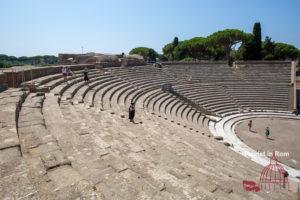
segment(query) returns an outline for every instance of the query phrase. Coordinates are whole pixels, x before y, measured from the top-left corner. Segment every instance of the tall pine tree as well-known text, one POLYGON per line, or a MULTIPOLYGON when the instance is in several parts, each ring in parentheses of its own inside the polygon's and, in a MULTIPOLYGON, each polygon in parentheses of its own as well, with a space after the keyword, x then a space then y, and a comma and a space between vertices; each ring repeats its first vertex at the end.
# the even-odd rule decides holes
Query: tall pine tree
POLYGON ((178 37, 176 37, 174 38, 172 43, 174 47, 178 46, 179 41, 178 37))
POLYGON ((253 30, 253 39, 252 41, 253 58, 251 59, 256 60, 261 60, 262 58, 262 43, 261 38, 262 40, 261 31, 261 24, 258 22, 257 21, 254 25, 253 30))
POLYGON ((261 32, 261 26, 259 22, 258 22, 254 24, 253 31, 251 38, 243 44, 242 49, 243 47, 243 59, 246 60, 261 60, 262 58, 262 51, 261 32))

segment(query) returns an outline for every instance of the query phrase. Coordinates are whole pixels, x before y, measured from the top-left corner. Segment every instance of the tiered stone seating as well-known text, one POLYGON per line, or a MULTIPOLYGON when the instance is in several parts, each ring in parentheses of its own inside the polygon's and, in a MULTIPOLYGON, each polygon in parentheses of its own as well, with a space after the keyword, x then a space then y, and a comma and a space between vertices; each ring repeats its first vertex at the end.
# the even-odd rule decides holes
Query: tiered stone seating
POLYGON ((227 65, 222 63, 220 64, 212 64, 190 65, 174 65, 164 68, 164 71, 169 74, 170 74, 177 79, 186 82, 186 81, 193 82, 207 83, 224 82, 241 81, 241 78, 234 73, 234 70, 227 65))
POLYGON ((280 80, 274 84, 267 84, 263 81, 257 82, 246 82, 243 74, 223 64, 215 66, 207 65, 200 69, 196 66, 175 66, 159 69, 152 66, 125 68, 112 68, 103 70, 107 72, 90 71, 90 83, 85 84, 80 71, 69 79, 69 84, 64 84, 61 75, 53 75, 35 80, 39 88, 49 88, 49 93, 30 93, 29 96, 19 90, 0 94, 0 106, 7 106, 8 112, 0 110, 1 116, 8 115, 10 120, 14 121, 9 128, 14 128, 19 135, 6 136, 3 132, 7 129, 2 125, 0 143, 4 148, 0 149, 1 166, 0 187, 0 195, 6 194, 6 198, 75 199, 213 199, 219 198, 228 199, 293 199, 295 194, 284 190, 274 193, 252 193, 243 191, 242 181, 259 176, 262 167, 234 152, 214 139, 208 130, 215 119, 198 110, 172 93, 166 93, 161 90, 162 84, 171 83, 175 91, 186 97, 205 109, 219 115, 239 112, 245 109, 272 108, 263 103, 264 98, 271 102, 278 100, 279 109, 287 110, 286 100, 287 88, 286 83, 280 80), (136 114, 135 123, 128 123, 127 112, 130 101, 136 102, 136 114), (13 103, 8 105, 4 100, 6 93, 13 103), (2 174, 14 174, 13 178, 8 178, 2 174), (14 191, 8 190, 15 185, 19 187, 14 191), (20 106, 25 98, 19 117, 20 106), (21 171, 22 177, 17 174, 21 171), (248 90, 248 95, 243 91, 248 90), (18 96, 15 100, 14 95, 18 96))
POLYGON ((160 89, 156 90, 155 90, 151 93, 141 102, 142 106, 150 112, 152 112, 156 113, 161 117, 165 119, 169 119, 174 122, 178 123, 186 127, 196 131, 199 132, 199 131, 208 133, 208 129, 202 129, 202 123, 200 127, 199 126, 197 122, 197 121, 192 118, 196 115, 193 115, 194 112, 196 114, 197 110, 196 110, 183 102, 179 99, 174 96, 167 93, 163 93, 160 89), (172 108, 168 106, 170 104, 171 106, 171 102, 172 103, 177 106, 176 109, 172 108), (191 115, 189 119, 189 114, 191 115))
MULTIPOLYGON (((68 80, 65 84, 61 84, 57 86, 49 86, 53 89, 50 91, 56 95, 62 95, 68 88, 77 83, 82 83, 84 79, 83 74, 84 73, 78 74, 76 74, 70 77, 68 77, 68 80)), ((97 70, 89 70, 89 78, 90 78, 92 82, 94 79, 95 78, 100 77, 98 76, 102 73, 97 70)), ((61 81, 60 79, 59 81, 61 81)))
POLYGON ((83 103, 83 100, 87 94, 90 90, 94 90, 95 87, 109 81, 113 80, 113 77, 109 74, 105 74, 101 76, 99 76, 99 79, 94 81, 91 83, 87 85, 85 85, 81 87, 77 90, 76 91, 73 95, 73 97, 72 102, 76 104, 81 103, 83 103))
POLYGON ((23 152, 20 147, 20 142, 18 132, 18 124, 19 114, 22 102, 27 97, 27 93, 19 89, 9 89, 0 93, 0 195, 1 199, 34 199, 38 197, 35 184, 31 180, 30 174, 28 171, 28 167, 25 160, 23 156, 23 152))
MULTIPOLYGON (((238 179, 243 179, 245 171, 251 174, 259 173, 258 167, 249 161, 244 162, 244 158, 232 153, 228 154, 226 146, 221 146, 214 140, 200 134, 195 134, 191 135, 191 131, 181 126, 176 125, 177 133, 174 132, 174 125, 166 120, 152 115, 145 115, 141 112, 137 117, 137 121, 142 120, 144 124, 134 125, 128 124, 127 120, 121 118, 117 115, 111 114, 109 110, 100 111, 95 108, 86 110, 81 104, 73 106, 69 105, 62 105, 61 108, 65 118, 70 124, 73 124, 72 128, 82 133, 82 136, 74 135, 87 142, 85 146, 88 158, 84 159, 87 163, 79 161, 84 158, 75 154, 73 166, 77 166, 80 173, 96 187, 96 191, 101 192, 104 198, 129 199, 140 199, 140 197, 145 197, 153 199, 170 199, 176 197, 181 199, 200 198, 204 197, 211 198, 218 196, 225 198, 249 198, 250 193, 243 192, 241 183, 238 179), (97 152, 101 153, 100 159, 95 160, 91 159, 97 152), (206 159, 207 152, 215 159, 206 159), (159 129, 164 131, 158 131, 153 128, 158 126, 159 122, 159 129), (90 170, 82 170, 83 165, 90 170), (241 163, 245 163, 237 167, 236 163, 241 163), (232 163, 227 161, 232 159, 232 163), (197 183, 196 186, 192 183, 197 183)), ((273 194, 257 193, 262 198, 273 194)))
POLYGON ((100 93, 101 95, 102 90, 103 90, 107 87, 108 87, 113 84, 119 84, 123 81, 120 79, 114 79, 116 78, 112 79, 108 81, 104 81, 103 84, 97 84, 94 88, 93 86, 93 90, 88 90, 88 91, 85 96, 83 101, 84 101, 85 104, 92 106, 94 105, 94 101, 96 94, 100 93))
POLYGON ((289 63, 287 64, 278 64, 280 65, 272 64, 258 64, 249 66, 245 66, 241 67, 235 69, 235 72, 241 76, 243 80, 247 81, 248 82, 263 82, 268 83, 272 82, 277 83, 284 83, 288 84, 290 83, 291 71, 291 64, 289 63))
POLYGON ((87 181, 83 179, 76 169, 72 165, 70 154, 68 154, 69 150, 65 145, 66 140, 65 136, 68 132, 67 127, 60 115, 60 109, 58 105, 58 97, 53 96, 52 94, 48 95, 46 99, 44 93, 31 93, 26 99, 22 106, 19 122, 19 135, 21 143, 22 155, 27 164, 31 178, 31 182, 37 187, 35 193, 42 199, 69 199, 84 198, 87 194, 91 196, 92 188, 87 181))
POLYGON ((209 111, 211 111, 217 114, 231 113, 238 112, 241 108, 237 105, 233 99, 221 90, 220 89, 217 85, 213 84, 189 84, 187 85, 183 85, 175 86, 174 89, 177 92, 183 95, 192 100, 200 105, 205 109, 209 111))
POLYGON ((107 76, 102 75, 104 74, 98 73, 100 74, 93 75, 93 77, 89 77, 89 81, 88 82, 84 82, 81 80, 77 80, 79 81, 69 86, 61 95, 63 100, 72 99, 74 96, 78 91, 86 86, 88 86, 95 83, 95 82, 100 80, 107 76))
MULTIPOLYGON (((32 81, 25 82, 21 84, 26 87, 31 87, 31 85, 34 85, 37 91, 49 92, 50 90, 59 85, 60 85, 65 82, 61 73, 56 74, 50 75, 47 76, 31 80, 32 81)), ((83 71, 85 70, 76 70, 78 71, 73 71, 73 75, 72 76, 68 76, 68 81, 69 81, 74 79, 83 78, 83 71)), ((95 69, 90 69, 89 72, 92 73, 98 71, 95 69)), ((60 87, 62 87, 61 85, 60 87)))
POLYGON ((232 83, 225 83, 219 86, 223 88, 226 93, 240 105, 243 109, 248 110, 248 109, 253 110, 288 110, 288 106, 289 102, 288 95, 289 86, 286 84, 278 84, 244 83, 238 83, 240 84, 232 83))
POLYGON ((139 97, 143 94, 151 91, 161 87, 164 83, 167 83, 174 80, 172 79, 168 76, 163 73, 158 69, 151 66, 147 66, 149 67, 144 67, 122 68, 118 68, 111 70, 111 74, 112 73, 117 77, 121 78, 133 86, 130 91, 129 89, 125 92, 121 94, 125 94, 118 98, 122 100, 120 101, 125 103, 123 104, 127 106, 130 101, 137 101, 139 97))
POLYGON ((69 170, 70 162, 61 151, 59 146, 56 140, 53 136, 45 126, 44 118, 42 112, 42 107, 44 98, 43 94, 39 95, 32 93, 27 97, 25 102, 22 107, 19 124, 19 133, 21 142, 22 152, 24 157, 28 164, 30 173, 33 180, 36 184, 38 190, 43 191, 40 198, 45 198, 54 197, 58 195, 53 191, 58 187, 60 183, 56 183, 58 185, 52 185, 55 183, 47 181, 50 177, 54 178, 55 176, 59 176, 63 171, 68 172, 72 172, 69 170))
POLYGON ((229 67, 223 64, 214 65, 206 64, 192 65, 188 66, 184 65, 179 65, 169 66, 164 69, 165 72, 172 75, 180 80, 182 86, 176 86, 175 84, 176 91, 195 101, 201 106, 210 111, 212 111, 216 114, 222 116, 239 112, 243 110, 288 110, 289 106, 289 99, 288 95, 290 79, 290 67, 287 63, 279 64, 274 65, 261 65, 257 64, 253 66, 245 66, 234 68, 229 67), (196 83, 203 83, 200 85, 196 83), (185 83, 191 83, 188 85, 185 83))

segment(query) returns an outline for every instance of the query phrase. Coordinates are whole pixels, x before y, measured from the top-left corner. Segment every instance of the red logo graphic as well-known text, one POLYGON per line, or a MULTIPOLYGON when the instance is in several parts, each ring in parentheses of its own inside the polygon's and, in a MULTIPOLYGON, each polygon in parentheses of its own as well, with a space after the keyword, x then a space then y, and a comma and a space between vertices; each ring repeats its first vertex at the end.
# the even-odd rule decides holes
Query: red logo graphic
POLYGON ((243 187, 245 191, 253 191, 257 192, 261 189, 268 190, 279 188, 279 189, 286 188, 289 190, 288 173, 289 172, 285 171, 283 167, 279 164, 274 152, 273 151, 273 155, 270 160, 270 164, 269 164, 262 170, 259 182, 259 185, 254 181, 243 180, 243 187))
POLYGON ((261 190, 260 189, 258 185, 257 185, 255 181, 251 181, 245 180, 243 182, 243 187, 245 191, 253 191, 257 192, 261 190))

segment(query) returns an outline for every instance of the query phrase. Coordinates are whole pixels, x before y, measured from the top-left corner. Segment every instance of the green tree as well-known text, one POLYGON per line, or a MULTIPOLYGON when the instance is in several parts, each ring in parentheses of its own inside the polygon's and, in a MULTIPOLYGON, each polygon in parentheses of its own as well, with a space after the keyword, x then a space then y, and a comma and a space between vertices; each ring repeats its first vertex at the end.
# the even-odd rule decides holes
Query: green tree
POLYGON ((196 37, 189 40, 182 41, 175 49, 175 50, 179 56, 178 56, 180 60, 187 58, 189 58, 201 60, 205 60, 214 59, 216 53, 214 48, 213 47, 209 45, 206 38, 200 37, 196 37))
POLYGON ((171 42, 173 43, 170 43, 166 44, 163 48, 163 55, 169 60, 178 60, 180 55, 179 49, 177 47, 180 43, 178 37, 174 37, 173 41, 171 42))
POLYGON ((152 48, 142 47, 137 47, 133 49, 128 53, 131 54, 137 54, 143 56, 143 58, 147 61, 155 61, 158 56, 158 53, 154 50, 152 48))
POLYGON ((261 31, 261 24, 258 22, 256 22, 253 27, 253 31, 249 38, 244 43, 241 48, 242 53, 243 55, 243 59, 246 60, 261 60, 262 58, 262 50, 261 31))
POLYGON ((275 59, 280 60, 288 60, 292 59, 293 60, 300 56, 299 54, 299 50, 295 47, 293 45, 282 43, 275 43, 274 54, 275 59))
POLYGON ((162 54, 158 54, 158 59, 161 61, 167 61, 169 59, 166 57, 162 54))
POLYGON ((167 44, 163 47, 162 52, 163 50, 163 55, 169 60, 173 60, 173 55, 174 47, 172 43, 168 43, 170 44, 167 44))
POLYGON ((179 41, 178 37, 176 37, 173 39, 173 43, 172 43, 175 48, 178 44, 179 42, 179 41))
POLYGON ((179 41, 176 36, 171 43, 165 45, 162 50, 163 50, 163 56, 169 60, 196 60, 194 59, 203 60, 227 60, 232 62, 236 59, 241 60, 259 60, 263 59, 267 60, 282 59, 295 59, 299 54, 299 50, 291 45, 280 43, 275 43, 268 36, 263 43, 261 40, 261 24, 258 22, 253 25, 253 33, 248 33, 235 29, 228 29, 216 32, 205 38, 203 37, 195 37, 189 40, 179 41), (234 47, 241 44, 237 51, 234 47))
POLYGON ((266 36, 265 40, 262 45, 262 55, 264 60, 274 60, 275 58, 274 54, 275 44, 270 37, 266 36))
POLYGON ((256 60, 261 60, 262 58, 262 49, 261 32, 261 24, 258 22, 257 21, 254 25, 253 30, 253 57, 254 55, 253 59, 256 60))
POLYGON ((231 52, 233 47, 237 44, 241 42, 246 41, 249 39, 250 35, 239 30, 235 29, 227 29, 225 30, 219 31, 212 34, 213 35, 208 36, 208 43, 209 43, 216 49, 217 55, 217 59, 226 59, 229 61, 231 52))
POLYGON ((295 46, 289 44, 281 43, 277 43, 273 41, 272 40, 271 38, 267 36, 265 39, 265 40, 262 45, 262 49, 263 57, 264 60, 278 60, 295 59, 300 56, 299 51, 295 46))
POLYGON ((28 65, 50 65, 55 64, 58 62, 58 58, 54 56, 47 56, 49 55, 41 56, 37 56, 29 57, 23 56, 18 58, 13 56, 9 56, 2 54, 0 54, 0 62, 1 62, 0 66, 5 67, 17 66, 28 65))
POLYGON ((0 60, 0 68, 7 68, 12 67, 12 63, 11 65, 10 63, 6 61, 0 60))

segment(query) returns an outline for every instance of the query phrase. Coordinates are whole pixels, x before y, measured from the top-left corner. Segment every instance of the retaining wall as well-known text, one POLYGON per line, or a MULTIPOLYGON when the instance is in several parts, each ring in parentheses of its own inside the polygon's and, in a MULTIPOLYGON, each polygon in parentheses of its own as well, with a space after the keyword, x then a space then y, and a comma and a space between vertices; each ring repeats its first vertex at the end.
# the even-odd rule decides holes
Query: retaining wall
MULTIPOLYGON (((22 82, 29 81, 33 79, 53 74, 60 73, 61 73, 61 68, 64 66, 52 66, 50 67, 38 67, 34 68, 34 67, 30 69, 18 70, 11 69, 11 71, 4 71, 3 74, 0 74, 0 90, 1 88, 2 87, 19 87, 22 82)), ((81 64, 79 65, 68 65, 69 68, 73 71, 81 70, 85 68, 86 67, 90 69, 92 69, 96 67, 94 65, 86 64, 81 64)))

